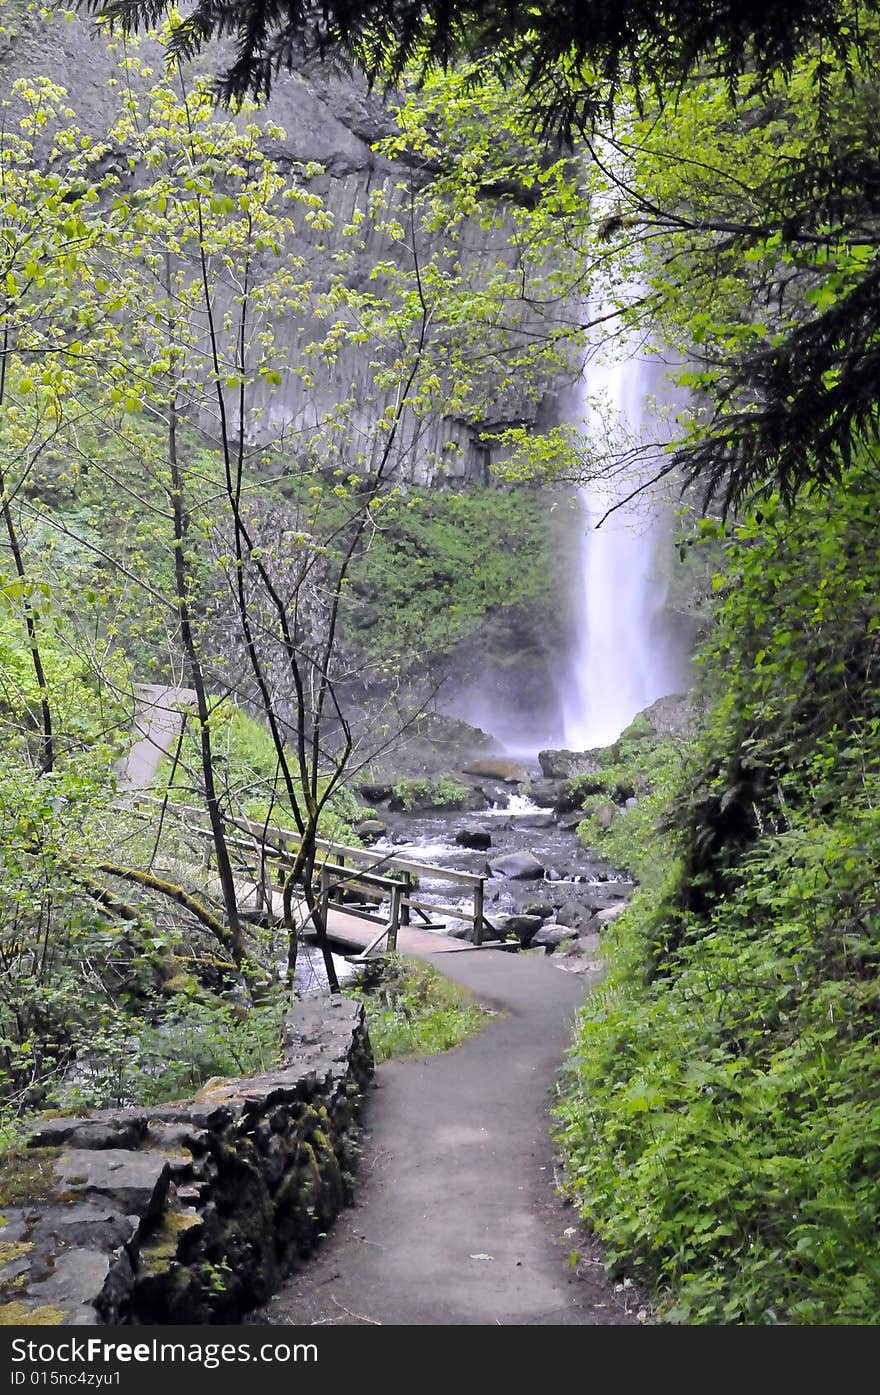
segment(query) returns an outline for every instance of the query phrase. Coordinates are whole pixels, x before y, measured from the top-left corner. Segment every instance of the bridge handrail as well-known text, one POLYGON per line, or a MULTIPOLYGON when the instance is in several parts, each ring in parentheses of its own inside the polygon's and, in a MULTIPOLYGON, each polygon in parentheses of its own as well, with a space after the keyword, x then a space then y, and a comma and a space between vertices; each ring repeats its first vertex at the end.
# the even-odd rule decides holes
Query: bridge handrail
MULTIPOLYGON (((388 853, 376 853, 374 849, 352 847, 331 839, 315 838, 316 849, 325 853, 325 858, 317 866, 316 871, 344 874, 344 881, 360 879, 389 893, 395 906, 392 922, 402 911, 407 924, 410 907, 420 914, 427 911, 443 914, 453 914, 474 924, 477 944, 481 943, 483 927, 491 925, 484 913, 484 875, 441 867, 388 853), (429 875, 433 880, 456 882, 473 889, 473 910, 421 901, 413 897, 412 875, 429 875), (379 870, 403 873, 403 880, 381 875, 379 870), (356 864, 356 868, 342 866, 343 859, 356 864), (339 860, 332 863, 327 859, 331 856, 339 860), (357 869, 358 876, 350 876, 357 869)), ((226 815, 226 820, 230 826, 248 834, 263 848, 263 857, 267 851, 283 858, 291 856, 287 849, 298 846, 301 836, 298 831, 250 819, 226 815)), ((193 815, 202 820, 206 817, 204 808, 171 802, 152 795, 140 794, 136 803, 163 804, 169 813, 193 815)))
POLYGON ((364 883, 389 892, 401 889, 402 883, 397 879, 387 877, 371 872, 346 867, 338 863, 322 862, 319 869, 322 873, 334 876, 333 890, 348 886, 354 886, 364 883))
MULTIPOLYGON (((474 886, 485 881, 485 877, 478 874, 422 862, 386 853, 377 854, 369 848, 357 848, 327 839, 315 838, 316 847, 326 852, 345 857, 362 864, 382 867, 416 874, 429 872, 434 878, 460 882, 467 885, 474 886)), ((300 836, 298 832, 273 825, 264 830, 262 825, 254 821, 246 820, 248 831, 261 837, 268 835, 281 835, 276 839, 283 844, 295 844, 299 842, 300 836)))
MULTIPOLYGON (((356 848, 331 839, 315 838, 315 844, 319 849, 364 863, 416 874, 429 872, 437 879, 446 879, 473 886, 484 883, 486 878, 476 873, 429 864, 385 853, 377 854, 369 848, 356 848)), ((265 825, 260 821, 227 816, 227 822, 249 833, 260 841, 271 840, 283 845, 297 845, 301 837, 298 831, 271 824, 265 825)), ((176 812, 196 815, 205 818, 205 811, 197 807, 169 802, 166 807, 171 814, 176 812)), ((162 804, 162 800, 155 796, 146 796, 146 802, 162 804)))

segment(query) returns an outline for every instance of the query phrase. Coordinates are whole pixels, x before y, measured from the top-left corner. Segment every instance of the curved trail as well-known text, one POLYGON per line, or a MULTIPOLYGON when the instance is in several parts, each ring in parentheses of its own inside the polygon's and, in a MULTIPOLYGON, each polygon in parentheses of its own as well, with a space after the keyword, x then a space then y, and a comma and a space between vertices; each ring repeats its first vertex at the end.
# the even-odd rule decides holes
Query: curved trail
POLYGON ((196 695, 193 689, 161 684, 136 684, 135 689, 138 701, 133 732, 133 743, 130 750, 120 763, 120 784, 127 789, 147 789, 154 781, 162 761, 172 750, 181 728, 185 708, 195 707, 196 695))
POLYGON ((482 952, 441 956, 436 966, 501 1014, 459 1048, 441 1055, 382 1064, 365 1107, 366 1136, 354 1207, 344 1213, 316 1254, 263 1309, 255 1320, 282 1324, 496 1325, 631 1323, 637 1321, 605 1276, 595 1248, 581 1233, 563 1234, 577 1225, 575 1213, 554 1194, 554 1150, 548 1135, 548 1095, 570 1039, 570 1017, 598 976, 566 974, 543 956, 482 952), (577 1273, 567 1260, 575 1248, 582 1258, 577 1273))

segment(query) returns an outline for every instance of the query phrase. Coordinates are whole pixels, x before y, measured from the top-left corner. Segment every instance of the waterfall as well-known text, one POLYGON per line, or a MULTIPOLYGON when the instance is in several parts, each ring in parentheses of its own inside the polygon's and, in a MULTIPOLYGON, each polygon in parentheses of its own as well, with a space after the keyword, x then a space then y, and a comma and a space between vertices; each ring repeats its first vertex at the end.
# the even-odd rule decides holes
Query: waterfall
POLYGON ((580 389, 580 414, 593 441, 610 457, 622 447, 634 464, 616 471, 607 469, 581 489, 582 533, 575 582, 576 641, 571 656, 563 701, 564 745, 580 750, 612 743, 634 716, 658 698, 685 686, 681 656, 664 611, 667 596, 671 521, 671 508, 657 487, 650 487, 603 519, 609 510, 656 470, 658 451, 651 452, 653 401, 662 398, 662 366, 645 352, 642 340, 632 337, 616 344, 613 356, 600 348, 588 357, 580 389))

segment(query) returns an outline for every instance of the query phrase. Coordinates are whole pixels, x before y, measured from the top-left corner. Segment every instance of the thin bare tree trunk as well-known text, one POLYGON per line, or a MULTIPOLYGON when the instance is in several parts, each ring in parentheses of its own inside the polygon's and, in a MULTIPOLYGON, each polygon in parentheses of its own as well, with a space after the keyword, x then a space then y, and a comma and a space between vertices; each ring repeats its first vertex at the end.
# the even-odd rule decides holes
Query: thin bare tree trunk
MULTIPOLYGON (((199 728, 201 763, 206 805, 224 905, 234 951, 240 961, 246 954, 239 915, 235 882, 226 836, 224 818, 215 782, 209 708, 202 666, 193 627, 189 598, 189 572, 186 554, 188 540, 189 514, 185 504, 184 488, 178 453, 177 430, 179 413, 175 380, 176 352, 172 349, 171 366, 172 383, 169 398, 168 435, 168 457, 171 479, 171 504, 173 520, 175 596, 182 643, 195 693, 199 728)), ((174 313, 170 255, 166 249, 165 267, 169 325, 173 334, 174 313)))

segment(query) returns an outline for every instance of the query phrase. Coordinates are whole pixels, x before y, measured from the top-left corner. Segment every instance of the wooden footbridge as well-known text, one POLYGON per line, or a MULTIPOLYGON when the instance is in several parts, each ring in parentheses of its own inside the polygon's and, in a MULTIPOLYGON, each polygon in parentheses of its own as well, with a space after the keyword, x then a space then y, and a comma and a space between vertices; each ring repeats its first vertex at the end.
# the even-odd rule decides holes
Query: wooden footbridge
MULTIPOLYGON (((486 876, 404 858, 376 848, 357 848, 318 838, 312 897, 332 945, 358 960, 393 951, 418 956, 493 948, 519 948, 518 940, 502 940, 484 912, 486 876), (473 935, 465 940, 444 934, 447 918, 471 923, 473 935), (456 900, 433 900, 438 888, 444 896, 456 900), (428 881, 432 891, 423 890, 428 881)), ((283 922, 283 887, 301 841, 297 831, 244 819, 228 819, 227 841, 236 876, 239 909, 245 918, 274 923, 283 922)), ((202 809, 167 803, 164 812, 202 844, 202 877, 209 866, 210 843, 202 809)), ((300 934, 307 940, 318 938, 312 915, 302 894, 294 899, 293 908, 300 934)), ((155 811, 162 801, 150 797, 138 799, 139 812, 155 811)))
MULTIPOLYGON (((364 959, 378 953, 437 954, 481 948, 487 928, 496 947, 499 943, 483 909, 485 877, 365 848, 353 848, 318 837, 318 858, 315 874, 316 901, 330 942, 364 959), (453 905, 425 900, 421 885, 424 879, 444 887, 447 896, 463 893, 463 903, 453 905), (440 934, 445 927, 445 916, 473 924, 473 941, 440 934)), ((267 867, 242 885, 241 908, 282 918, 282 892, 271 884, 271 868, 278 870, 280 883, 291 865, 298 842, 297 833, 249 825, 251 833, 260 834, 267 867)), ((298 904, 302 934, 309 939, 316 934, 303 899, 298 904)))
MULTIPOLYGON (((330 943, 359 958, 398 950, 415 956, 482 949, 486 931, 490 931, 492 947, 518 948, 518 940, 500 940, 484 912, 485 877, 365 848, 354 848, 319 838, 314 893, 330 943), (474 938, 466 940, 444 934, 444 917, 471 922, 474 938), (462 898, 456 905, 426 899, 421 884, 426 881, 462 898)), ((132 750, 120 766, 121 785, 131 793, 125 804, 146 819, 158 818, 160 834, 167 817, 175 824, 185 851, 173 871, 192 871, 191 857, 199 859, 198 880, 210 874, 211 844, 205 811, 146 793, 162 761, 180 734, 186 710, 194 705, 195 695, 189 688, 148 684, 137 686, 138 706, 132 750)), ((245 819, 227 818, 228 847, 233 861, 240 910, 245 917, 283 922, 283 886, 301 842, 298 832, 245 819)), ((316 939, 313 917, 303 895, 293 903, 301 935, 316 939)))
MULTIPOLYGON (((485 876, 417 861, 370 848, 357 848, 318 838, 315 888, 318 908, 330 942, 358 958, 396 951, 418 956, 481 949, 488 929, 493 947, 502 945, 484 911, 485 876), (444 934, 446 918, 471 922, 474 939, 464 940, 444 934), (461 896, 455 904, 427 899, 422 887, 425 881, 442 888, 446 896, 461 896)), ((282 884, 300 842, 298 833, 248 822, 246 828, 259 842, 261 864, 258 870, 250 866, 251 880, 242 883, 242 909, 282 919, 282 894, 272 883, 272 870, 282 884)), ((302 934, 308 939, 316 936, 304 899, 298 903, 302 934)), ((239 855, 243 849, 237 840, 234 850, 239 855)))

